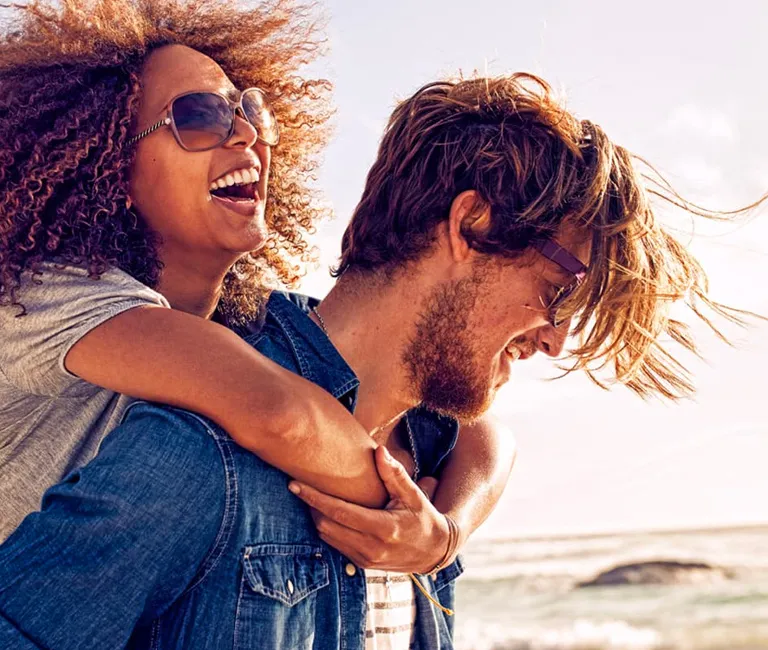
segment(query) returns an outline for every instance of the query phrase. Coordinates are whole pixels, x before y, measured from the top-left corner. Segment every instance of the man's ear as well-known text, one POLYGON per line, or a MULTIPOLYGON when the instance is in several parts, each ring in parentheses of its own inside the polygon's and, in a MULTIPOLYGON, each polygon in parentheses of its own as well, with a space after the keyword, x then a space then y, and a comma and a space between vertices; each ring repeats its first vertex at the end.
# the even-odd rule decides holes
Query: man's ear
POLYGON ((467 190, 456 196, 451 205, 448 222, 448 240, 453 259, 458 262, 464 261, 472 255, 472 249, 466 236, 470 232, 479 234, 490 227, 490 208, 479 197, 475 190, 467 190))

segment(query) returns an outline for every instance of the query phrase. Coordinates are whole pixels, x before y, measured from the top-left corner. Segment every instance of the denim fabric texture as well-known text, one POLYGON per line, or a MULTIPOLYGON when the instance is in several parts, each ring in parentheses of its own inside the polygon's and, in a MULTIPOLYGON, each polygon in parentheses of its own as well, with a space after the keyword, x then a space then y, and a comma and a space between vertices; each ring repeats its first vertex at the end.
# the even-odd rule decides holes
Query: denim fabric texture
MULTIPOLYGON (((287 490, 288 476, 235 444, 220 427, 200 416, 166 406, 137 402, 130 407, 122 424, 107 437, 95 459, 46 492, 41 511, 28 516, 0 549, 0 649, 102 650, 115 648, 219 650, 363 650, 365 643, 366 594, 364 572, 318 538, 307 507, 287 490)), ((354 412, 358 380, 324 334, 304 313, 307 306, 275 293, 270 300, 263 330, 245 339, 272 360, 320 385, 354 412)), ((456 442, 457 423, 420 409, 406 415, 413 435, 415 457, 423 475, 439 476, 441 465, 456 442)), ((414 650, 452 649, 452 623, 418 591, 414 650)), ((462 571, 460 559, 431 579, 421 578, 422 585, 446 607, 453 607, 454 580, 462 571)))

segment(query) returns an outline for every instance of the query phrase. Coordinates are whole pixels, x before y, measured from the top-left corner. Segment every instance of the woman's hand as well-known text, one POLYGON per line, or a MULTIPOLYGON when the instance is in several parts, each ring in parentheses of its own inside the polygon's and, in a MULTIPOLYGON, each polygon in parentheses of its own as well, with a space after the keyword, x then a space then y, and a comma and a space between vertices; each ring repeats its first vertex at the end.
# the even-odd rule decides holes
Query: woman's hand
POLYGON ((391 499, 384 510, 365 508, 325 494, 302 483, 292 481, 288 488, 313 509, 313 516, 320 536, 325 542, 334 547, 360 567, 408 573, 428 573, 445 557, 449 541, 449 532, 447 520, 429 501, 436 487, 435 479, 427 478, 415 483, 411 480, 402 465, 389 454, 385 447, 381 446, 375 451, 377 469, 391 499))

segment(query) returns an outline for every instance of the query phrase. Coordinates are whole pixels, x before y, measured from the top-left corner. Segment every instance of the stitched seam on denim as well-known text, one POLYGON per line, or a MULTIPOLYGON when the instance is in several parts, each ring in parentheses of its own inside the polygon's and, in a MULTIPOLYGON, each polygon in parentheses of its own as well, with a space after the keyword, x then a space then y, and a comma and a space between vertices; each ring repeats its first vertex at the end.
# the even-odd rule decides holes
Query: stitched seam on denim
POLYGON ((245 568, 243 567, 235 614, 235 620, 233 636, 233 648, 236 650, 240 647, 240 628, 242 627, 241 608, 244 596, 244 590, 246 589, 247 579, 245 573, 245 568))
POLYGON ((415 466, 412 480, 415 481, 419 480, 421 472, 421 465, 420 460, 411 426, 410 425, 409 416, 406 412, 405 421, 406 428, 408 435, 409 443, 415 466))
MULTIPOLYGON (((249 582, 252 591, 257 591, 273 598, 289 606, 295 605, 306 596, 330 584, 328 562, 322 557, 322 576, 320 580, 297 592, 286 597, 283 592, 279 592, 267 586, 259 579, 250 562, 248 557, 244 557, 243 562, 244 571, 250 577, 249 582)), ((248 546, 247 549, 258 549, 252 556, 259 557, 266 557, 271 556, 286 557, 297 556, 298 552, 307 556, 322 552, 322 548, 303 544, 287 545, 267 545, 248 546), (280 549, 285 549, 281 553, 280 549)))
POLYGON ((238 488, 237 474, 231 447, 233 443, 230 439, 218 435, 208 424, 204 419, 191 412, 181 412, 185 416, 193 418, 202 424, 215 442, 221 456, 225 474, 225 485, 226 493, 224 510, 216 539, 203 560, 198 570, 190 583, 181 595, 183 596, 189 593, 201 583, 214 568, 223 555, 233 531, 235 518, 237 510, 238 488))
MULTIPOLYGON (((289 342, 292 350, 298 362, 300 375, 315 383, 319 383, 317 376, 308 360, 306 353, 300 339, 295 336, 293 331, 295 329, 290 321, 290 317, 285 315, 285 310, 289 307, 298 309, 295 304, 289 302, 287 306, 278 302, 270 308, 270 315, 275 318, 289 342)), ((354 376, 340 387, 335 387, 334 391, 329 391, 337 399, 359 385, 359 379, 354 376)), ((327 344, 334 350, 333 344, 328 340, 327 344)))
POLYGON ((359 379, 354 378, 349 380, 344 384, 332 392, 332 395, 337 399, 338 399, 353 389, 359 386, 359 379))
POLYGON ((261 584, 258 585, 258 591, 251 586, 251 590, 262 594, 272 598, 286 605, 291 606, 295 605, 306 596, 326 586, 328 586, 329 582, 322 583, 318 583, 310 588, 294 593, 289 599, 283 593, 274 590, 261 584))
POLYGON ((314 376, 307 364, 305 356, 300 350, 296 339, 291 331, 290 324, 279 310, 271 310, 271 315, 277 320, 290 344, 293 352, 297 359, 301 376, 314 381, 314 376))
POLYGON ((345 599, 345 593, 343 593, 349 589, 346 586, 348 582, 344 579, 345 573, 343 565, 345 560, 344 556, 340 556, 339 559, 338 575, 340 576, 339 587, 340 603, 339 614, 340 650, 347 650, 348 646, 346 636, 347 638, 347 632, 345 628, 345 618, 349 618, 345 614, 345 602, 349 597, 349 593, 345 599))
POLYGON ((150 647, 155 650, 159 649, 159 625, 160 619, 155 619, 152 624, 150 636, 150 647))
POLYGON ((320 553, 322 554, 323 548, 317 544, 297 542, 296 543, 276 544, 272 544, 268 543, 247 545, 245 547, 246 553, 250 556, 262 557, 263 556, 294 556, 298 550, 303 554, 310 555, 320 553))

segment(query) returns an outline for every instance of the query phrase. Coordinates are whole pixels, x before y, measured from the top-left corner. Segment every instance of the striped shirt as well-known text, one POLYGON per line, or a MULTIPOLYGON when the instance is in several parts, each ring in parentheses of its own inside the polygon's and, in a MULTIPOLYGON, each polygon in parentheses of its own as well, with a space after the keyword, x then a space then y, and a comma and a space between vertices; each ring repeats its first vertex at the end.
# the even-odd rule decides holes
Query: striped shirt
POLYGON ((366 634, 365 650, 408 650, 412 640, 416 617, 416 604, 413 584, 408 574, 388 572, 368 568, 365 572, 367 599, 366 634))

